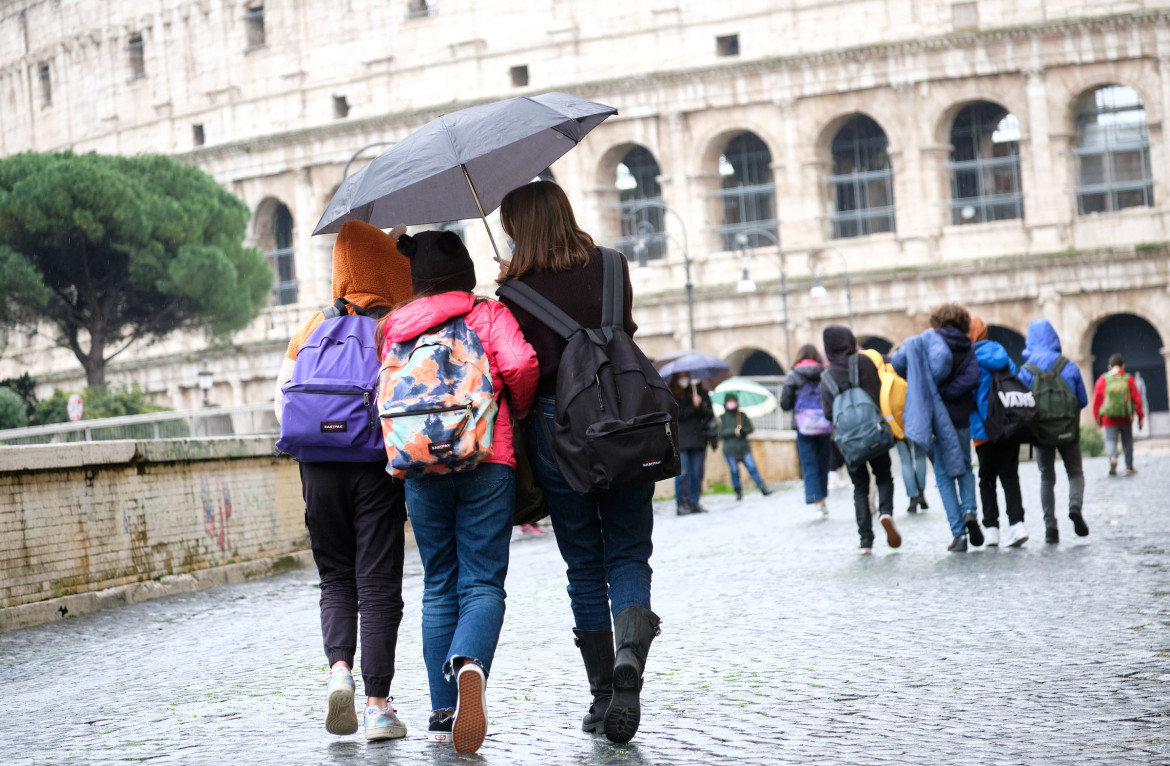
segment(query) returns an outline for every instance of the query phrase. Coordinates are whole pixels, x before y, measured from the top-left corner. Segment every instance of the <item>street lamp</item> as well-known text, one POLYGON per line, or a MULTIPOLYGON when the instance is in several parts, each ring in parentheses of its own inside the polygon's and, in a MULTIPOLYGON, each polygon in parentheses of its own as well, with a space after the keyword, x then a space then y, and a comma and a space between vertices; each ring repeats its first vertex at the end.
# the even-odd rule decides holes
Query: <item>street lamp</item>
MULTIPOLYGON (((740 231, 735 237, 741 249, 741 258, 746 256, 747 236, 752 234, 766 238, 776 246, 780 264, 782 308, 785 339, 785 351, 787 368, 791 366, 791 357, 788 304, 788 293, 786 277, 786 256, 782 248, 778 233, 774 234, 768 229, 760 227, 751 227, 740 231)), ((745 281, 749 281, 746 266, 743 272, 743 278, 737 286, 737 292, 750 292, 753 290, 741 290, 740 287, 745 281)), ((752 284, 754 291, 754 282, 752 284)))
POLYGON ((198 386, 202 391, 202 403, 204 407, 210 406, 209 398, 209 394, 213 386, 213 372, 204 361, 197 373, 198 386))
MULTIPOLYGON (((648 255, 646 243, 643 237, 639 236, 634 243, 634 252, 638 265, 634 270, 631 276, 632 280, 638 282, 645 283, 653 280, 655 275, 653 268, 648 263, 648 255)), ((643 221, 638 225, 645 224, 649 226, 649 222, 643 221)))
POLYGON ((349 171, 352 164, 362 153, 368 149, 380 146, 387 146, 394 145, 397 141, 380 141, 368 144, 360 148, 353 154, 344 167, 343 174, 343 180, 348 177, 349 171))
MULTIPOLYGON (((652 228, 648 221, 635 222, 637 215, 648 210, 655 209, 672 215, 677 219, 683 238, 681 245, 684 264, 688 319, 689 348, 695 349, 694 304, 693 293, 694 287, 691 276, 691 263, 685 222, 682 215, 659 200, 645 200, 631 205, 622 215, 622 228, 624 232, 634 228, 636 233, 640 231, 643 223, 652 228)), ((645 281, 647 277, 644 271, 639 281, 645 281)), ((639 269, 643 268, 640 255, 639 269)))
MULTIPOLYGON (((832 250, 841 259, 847 303, 848 325, 851 331, 853 327, 853 315, 850 277, 845 256, 841 251, 834 247, 820 249, 819 254, 832 250)), ((822 285, 819 271, 814 266, 812 270, 814 274, 814 284, 810 291, 810 296, 815 299, 821 299, 827 296, 828 290, 822 285)), ((819 257, 810 256, 810 259, 814 264, 819 261, 819 257)))

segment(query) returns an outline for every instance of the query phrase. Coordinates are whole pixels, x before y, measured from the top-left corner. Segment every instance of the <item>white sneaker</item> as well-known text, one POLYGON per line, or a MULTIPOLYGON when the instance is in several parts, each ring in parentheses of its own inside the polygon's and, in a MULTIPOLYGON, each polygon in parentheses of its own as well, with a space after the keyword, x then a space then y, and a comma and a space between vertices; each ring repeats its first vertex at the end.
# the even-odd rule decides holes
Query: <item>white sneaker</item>
POLYGON ((1007 547, 1018 547, 1028 540, 1029 538, 1024 522, 1020 522, 1010 525, 1007 534, 1005 545, 1007 547))
POLYGON ((358 719, 354 705, 355 687, 351 672, 342 666, 330 672, 327 688, 327 706, 326 729, 329 733, 337 735, 350 735, 356 733, 359 727, 358 719))
POLYGON ((988 527, 984 529, 984 545, 990 547, 999 545, 999 531, 998 527, 988 527))
POLYGON ((402 738, 406 736, 407 731, 405 726, 397 716, 395 710, 388 706, 384 708, 370 706, 365 709, 364 720, 365 737, 368 741, 375 741, 402 738))

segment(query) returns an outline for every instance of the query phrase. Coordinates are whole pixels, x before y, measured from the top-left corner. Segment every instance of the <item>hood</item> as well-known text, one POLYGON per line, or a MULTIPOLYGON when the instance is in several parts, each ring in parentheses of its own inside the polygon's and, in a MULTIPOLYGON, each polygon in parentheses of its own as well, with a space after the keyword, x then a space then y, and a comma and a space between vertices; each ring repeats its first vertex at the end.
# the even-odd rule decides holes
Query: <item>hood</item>
POLYGON ((811 360, 804 360, 792 369, 789 374, 805 383, 818 383, 822 377, 823 368, 821 364, 811 360))
POLYGON ((841 363, 850 355, 856 352, 856 340, 852 331, 847 327, 839 325, 828 325, 823 332, 823 344, 826 356, 830 364, 841 363))
POLYGON ((934 330, 946 343, 952 353, 963 353, 971 349, 971 339, 965 334, 954 328, 947 327, 934 330))
POLYGON ((979 366, 985 370, 994 371, 1010 367, 1010 360, 1007 351, 1000 343, 987 340, 981 340, 973 345, 979 366))
POLYGON ((980 317, 971 316, 970 321, 970 327, 968 335, 972 343, 976 343, 988 339, 988 333, 987 326, 980 317))
POLYGON ((394 311, 387 322, 386 339, 392 342, 402 342, 415 338, 425 331, 441 324, 451 318, 470 312, 474 306, 476 298, 473 294, 462 291, 454 291, 416 299, 394 311))
POLYGON ((334 243, 332 287, 334 300, 343 297, 365 308, 373 306, 393 306, 412 299, 410 261, 398 252, 395 238, 364 222, 353 220, 343 224, 334 243))
POLYGON ((1023 353, 1024 357, 1029 359, 1037 355, 1058 355, 1062 354, 1060 339, 1050 322, 1045 319, 1032 320, 1028 327, 1026 337, 1026 346, 1023 353))

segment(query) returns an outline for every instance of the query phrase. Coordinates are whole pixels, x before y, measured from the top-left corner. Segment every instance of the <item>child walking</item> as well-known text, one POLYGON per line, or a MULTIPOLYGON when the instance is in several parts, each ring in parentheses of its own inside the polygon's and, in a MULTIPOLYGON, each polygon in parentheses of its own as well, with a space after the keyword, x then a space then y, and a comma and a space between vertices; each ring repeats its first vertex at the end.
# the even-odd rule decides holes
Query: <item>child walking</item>
POLYGON ((762 480, 755 462, 748 437, 754 430, 754 426, 749 416, 740 410, 737 395, 729 393, 724 400, 724 411, 720 417, 719 436, 723 445, 723 454, 729 466, 731 480, 737 501, 742 501, 743 495, 739 466, 741 462, 750 476, 760 490, 761 494, 767 496, 772 492, 762 480))
MULTIPOLYGON (((499 637, 505 609, 504 581, 507 572, 515 495, 512 411, 521 417, 531 408, 538 378, 537 358, 509 310, 498 302, 476 298, 471 292, 477 283, 473 263, 461 239, 453 232, 432 231, 399 238, 398 250, 411 259, 414 300, 390 314, 385 325, 382 357, 387 358, 409 352, 418 336, 462 319, 469 335, 455 325, 459 345, 469 349, 480 343, 487 361, 497 411, 490 440, 490 454, 470 470, 408 475, 405 481, 406 504, 424 570, 422 628, 424 660, 428 676, 432 711, 428 733, 434 741, 452 741, 457 752, 475 752, 481 746, 487 730, 486 684, 499 637)), ((423 364, 409 389, 411 394, 444 374, 446 370, 423 364)), ((432 455, 450 445, 432 441, 421 452, 432 455)), ((401 399, 395 398, 388 409, 401 406, 401 399)))

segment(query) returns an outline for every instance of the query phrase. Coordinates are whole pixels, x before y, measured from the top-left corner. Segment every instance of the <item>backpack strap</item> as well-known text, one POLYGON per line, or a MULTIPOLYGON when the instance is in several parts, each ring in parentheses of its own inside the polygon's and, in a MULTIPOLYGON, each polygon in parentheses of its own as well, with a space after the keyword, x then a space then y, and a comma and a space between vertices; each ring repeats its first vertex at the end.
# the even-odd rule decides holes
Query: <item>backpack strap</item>
POLYGON ((621 269, 621 256, 617 251, 610 248, 601 247, 600 251, 603 259, 603 304, 601 329, 604 335, 607 345, 612 339, 613 331, 618 329, 623 320, 624 310, 624 286, 620 277, 621 269))
POLYGON ((1048 371, 1050 374, 1059 376, 1066 365, 1068 364, 1069 360, 1062 355, 1056 360, 1048 371))
POLYGON ((347 314, 347 306, 352 308, 355 315, 360 316, 367 316, 367 312, 360 306, 340 296, 332 306, 321 309, 325 319, 335 318, 347 314))
POLYGON ((1045 371, 1041 370, 1038 366, 1032 363, 1028 363, 1023 366, 1023 369, 1027 370, 1032 373, 1035 378, 1038 378, 1042 376, 1046 375, 1045 371))
POLYGON ((849 357, 849 378, 850 386, 854 388, 860 387, 859 380, 859 354, 855 353, 849 357))
MULTIPOLYGON (((605 333, 583 327, 560 308, 528 285, 513 279, 499 286, 496 291, 497 296, 508 298, 567 342, 578 332, 585 332, 591 342, 603 347, 609 344, 605 333)), ((607 335, 612 339, 612 331, 607 335)))
POLYGON ((827 367, 821 377, 821 378, 832 397, 836 397, 841 393, 839 386, 827 367))

